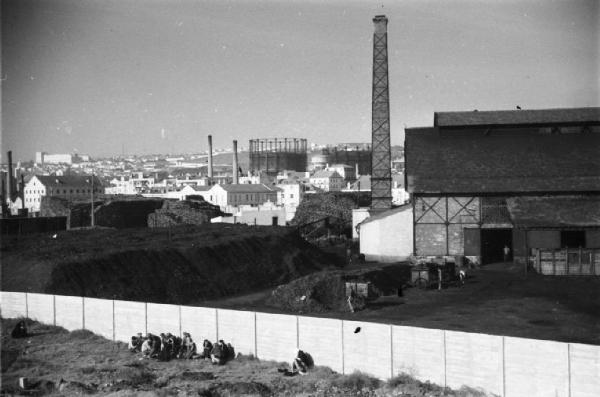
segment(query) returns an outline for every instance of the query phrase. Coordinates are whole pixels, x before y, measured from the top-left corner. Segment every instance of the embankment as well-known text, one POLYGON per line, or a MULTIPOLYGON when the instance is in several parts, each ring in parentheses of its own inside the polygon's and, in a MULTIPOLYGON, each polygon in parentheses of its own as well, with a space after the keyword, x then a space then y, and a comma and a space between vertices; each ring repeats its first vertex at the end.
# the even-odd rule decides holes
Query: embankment
POLYGON ((185 226, 157 229, 129 229, 125 231, 112 229, 65 231, 54 236, 42 234, 2 239, 2 290, 36 292, 104 298, 183 304, 198 303, 206 299, 215 299, 275 286, 316 271, 336 265, 336 259, 302 240, 294 230, 286 228, 256 227, 241 225, 210 224, 199 226, 185 226))

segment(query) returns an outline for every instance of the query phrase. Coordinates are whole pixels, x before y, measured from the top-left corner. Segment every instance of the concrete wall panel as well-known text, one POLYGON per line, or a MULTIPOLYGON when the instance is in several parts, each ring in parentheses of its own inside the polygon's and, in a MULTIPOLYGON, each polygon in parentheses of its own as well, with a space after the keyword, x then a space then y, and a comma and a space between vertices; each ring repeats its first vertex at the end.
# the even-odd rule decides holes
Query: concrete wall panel
POLYGON ((71 331, 79 329, 83 329, 83 298, 81 297, 55 295, 55 309, 56 325, 71 331))
POLYGON ((146 334, 146 311, 145 309, 146 303, 115 300, 114 305, 115 333, 115 340, 127 343, 129 343, 131 337, 139 332, 146 334))
POLYGON ((487 392, 499 395, 503 394, 503 356, 503 344, 502 337, 490 335, 449 331, 445 331, 446 339, 446 372, 447 386, 457 389, 464 385, 483 389, 487 392))
POLYGON ((356 370, 370 374, 381 379, 389 379, 391 376, 392 355, 391 354, 391 326, 382 324, 363 322, 347 321, 343 321, 344 368, 344 374, 350 374, 356 370), (355 332, 359 326, 360 332, 355 332))
POLYGON ((108 339, 113 340, 113 304, 112 300, 89 298, 85 297, 84 300, 84 328, 108 339))
POLYGON ((505 337, 505 377, 506 397, 527 396, 544 396, 563 397, 568 396, 568 344, 559 342, 507 337, 505 337))
POLYGON ((217 313, 218 325, 217 329, 218 339, 222 339, 227 343, 231 343, 237 353, 256 355, 255 346, 255 312, 218 309, 217 313))
POLYGON ((571 397, 595 397, 600 396, 600 346, 596 346, 579 344, 569 344, 570 351, 571 391, 571 397))
POLYGON ((342 321, 335 319, 304 317, 298 317, 299 327, 299 348, 311 355, 316 366, 328 366, 333 370, 342 373, 343 369, 342 336, 342 321))
POLYGON ((394 375, 405 373, 423 381, 428 381, 444 386, 445 378, 444 355, 444 330, 416 328, 417 327, 392 326, 393 366, 394 375))
POLYGON ((179 306, 175 305, 163 304, 147 303, 147 331, 154 334, 158 335, 169 332, 176 336, 180 336, 180 327, 179 306))
POLYGON ((21 292, 12 292, 0 291, 0 303, 1 313, 2 317, 7 318, 11 318, 26 317, 27 313, 26 294, 21 292))
POLYGON ((180 306, 181 310, 181 316, 182 332, 189 332, 200 350, 203 340, 206 339, 214 343, 217 339, 216 309, 212 308, 185 306, 180 306))
POLYGON ((52 325, 54 324, 54 296, 50 295, 33 293, 28 293, 27 296, 28 312, 28 316, 30 319, 38 321, 45 324, 52 325))
POLYGON ((295 350, 298 345, 298 337, 297 320, 296 316, 264 313, 256 313, 256 342, 257 356, 262 360, 270 360, 290 362, 294 357, 295 350))

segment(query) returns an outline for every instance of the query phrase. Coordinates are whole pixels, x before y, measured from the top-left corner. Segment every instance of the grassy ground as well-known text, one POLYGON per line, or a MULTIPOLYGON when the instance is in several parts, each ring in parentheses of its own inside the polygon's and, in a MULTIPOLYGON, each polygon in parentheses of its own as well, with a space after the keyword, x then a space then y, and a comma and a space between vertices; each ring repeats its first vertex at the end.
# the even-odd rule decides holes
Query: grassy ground
POLYGON ((287 364, 259 360, 249 357, 241 356, 223 366, 214 366, 203 360, 173 360, 169 362, 160 362, 153 360, 139 360, 139 355, 130 353, 124 343, 115 343, 83 330, 69 332, 61 328, 48 326, 33 322, 29 324, 30 337, 19 339, 10 338, 10 332, 18 320, 12 319, 2 319, 2 395, 13 395, 19 393, 18 384, 19 377, 26 377, 35 391, 26 394, 62 396, 89 394, 108 396, 181 396, 192 395, 209 397, 246 396, 406 396, 422 397, 429 396, 486 396, 483 392, 466 388, 456 391, 426 383, 422 383, 404 375, 396 377, 384 383, 359 372, 345 376, 335 373, 328 368, 316 366, 307 376, 285 377, 276 370, 287 364))

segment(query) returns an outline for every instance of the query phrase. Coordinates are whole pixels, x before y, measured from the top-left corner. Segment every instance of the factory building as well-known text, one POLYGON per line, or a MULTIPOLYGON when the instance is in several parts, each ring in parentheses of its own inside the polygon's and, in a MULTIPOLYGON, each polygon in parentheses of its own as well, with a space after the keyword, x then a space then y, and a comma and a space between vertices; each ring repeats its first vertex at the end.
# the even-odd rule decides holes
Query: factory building
POLYGON ((412 197, 414 246, 413 251, 417 257, 440 256, 448 258, 466 258, 475 263, 503 262, 503 248, 508 247, 515 262, 541 265, 543 253, 552 251, 552 257, 558 256, 562 259, 553 261, 555 275, 557 266, 564 268, 574 250, 580 255, 570 259, 583 269, 594 271, 593 262, 600 263, 600 121, 600 107, 566 109, 450 112, 435 113, 433 127, 406 129, 405 151, 406 161, 406 187, 412 197))
POLYGON ((307 140, 294 138, 274 138, 270 139, 251 139, 249 142, 249 152, 250 170, 254 173, 264 173, 273 177, 284 170, 301 171, 305 171, 307 167, 307 140))

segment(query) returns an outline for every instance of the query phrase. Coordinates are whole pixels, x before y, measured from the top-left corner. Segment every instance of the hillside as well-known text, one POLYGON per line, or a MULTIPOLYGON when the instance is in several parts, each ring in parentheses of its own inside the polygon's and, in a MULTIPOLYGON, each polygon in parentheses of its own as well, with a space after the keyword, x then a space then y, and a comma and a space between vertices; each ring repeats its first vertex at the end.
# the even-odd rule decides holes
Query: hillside
POLYGON ((112 229, 81 230, 60 232, 54 236, 43 234, 7 237, 2 240, 2 290, 46 293, 168 303, 189 304, 271 287, 337 264, 336 259, 304 241, 293 229, 219 224, 207 224, 200 226, 178 226, 169 228, 116 230, 112 229))

